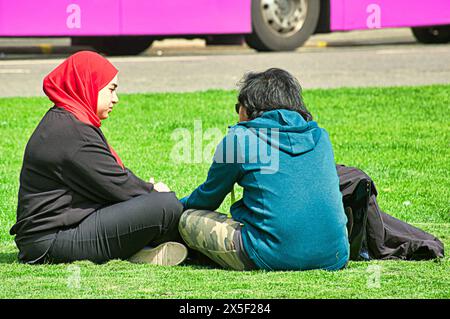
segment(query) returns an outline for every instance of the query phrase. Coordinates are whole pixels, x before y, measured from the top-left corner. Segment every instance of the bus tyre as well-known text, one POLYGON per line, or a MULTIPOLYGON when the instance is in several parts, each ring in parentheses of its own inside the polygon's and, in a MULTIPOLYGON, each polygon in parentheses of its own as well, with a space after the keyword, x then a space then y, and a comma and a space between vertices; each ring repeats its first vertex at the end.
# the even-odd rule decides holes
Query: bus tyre
POLYGON ((90 37, 72 38, 72 45, 87 45, 93 47, 97 51, 105 54, 110 56, 127 55, 135 55, 139 54, 147 49, 151 45, 153 41, 153 37, 143 36, 116 36, 114 37, 90 37))
POLYGON ((294 50, 306 42, 315 30, 318 22, 320 11, 320 1, 316 0, 253 0, 251 9, 252 15, 252 28, 253 32, 245 37, 246 42, 250 47, 259 51, 290 51, 294 50))
POLYGON ((419 42, 428 44, 437 43, 446 43, 450 42, 450 25, 445 25, 441 26, 418 27, 411 28, 414 36, 419 42))

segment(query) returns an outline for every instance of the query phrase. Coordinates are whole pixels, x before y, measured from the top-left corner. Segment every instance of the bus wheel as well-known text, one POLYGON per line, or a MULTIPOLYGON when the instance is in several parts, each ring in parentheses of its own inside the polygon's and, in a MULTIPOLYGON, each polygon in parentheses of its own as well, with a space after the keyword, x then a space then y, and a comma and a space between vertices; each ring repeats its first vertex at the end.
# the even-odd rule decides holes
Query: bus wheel
POLYGON ((314 0, 252 0, 252 33, 246 36, 246 42, 250 47, 260 51, 289 51, 294 50, 303 44, 315 30, 318 22, 320 10, 320 1, 314 0))
POLYGON ((153 41, 153 37, 143 36, 116 36, 114 37, 82 37, 72 38, 72 45, 87 45, 93 47, 97 51, 105 54, 110 56, 125 55, 136 55, 141 53, 147 49, 151 45, 153 41))
POLYGON ((450 42, 450 25, 444 25, 442 26, 418 27, 413 27, 412 30, 413 34, 418 41, 422 43, 428 43, 426 44, 435 43, 446 43, 450 42))

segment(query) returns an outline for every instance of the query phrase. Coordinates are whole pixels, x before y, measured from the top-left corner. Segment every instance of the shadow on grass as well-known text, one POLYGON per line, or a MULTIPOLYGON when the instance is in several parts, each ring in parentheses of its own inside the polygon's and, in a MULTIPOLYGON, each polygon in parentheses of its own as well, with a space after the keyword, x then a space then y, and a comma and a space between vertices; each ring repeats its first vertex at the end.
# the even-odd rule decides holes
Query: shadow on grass
MULTIPOLYGON (((223 269, 220 265, 216 264, 212 261, 207 259, 207 257, 203 257, 205 258, 200 258, 193 260, 189 259, 184 262, 183 265, 195 267, 193 268, 197 269, 223 269)), ((0 254, 0 264, 9 264, 20 263, 18 259, 18 252, 5 253, 3 252, 1 253, 0 254)))
POLYGON ((18 254, 16 253, 0 253, 0 264, 8 264, 17 263, 18 261, 18 254))

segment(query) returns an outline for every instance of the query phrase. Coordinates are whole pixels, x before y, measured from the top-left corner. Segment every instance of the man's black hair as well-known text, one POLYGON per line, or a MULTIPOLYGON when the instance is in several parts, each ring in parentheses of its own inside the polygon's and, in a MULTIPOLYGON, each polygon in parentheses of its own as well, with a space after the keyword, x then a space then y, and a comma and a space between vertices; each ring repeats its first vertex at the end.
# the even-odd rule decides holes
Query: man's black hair
POLYGON ((312 116, 305 106, 302 96, 302 89, 300 84, 296 78, 286 71, 278 68, 271 68, 263 72, 251 72, 246 74, 239 82, 239 93, 238 98, 239 104, 245 108, 249 119, 251 120, 261 116, 264 112, 276 109, 286 109, 296 111, 307 121, 312 121, 312 116))

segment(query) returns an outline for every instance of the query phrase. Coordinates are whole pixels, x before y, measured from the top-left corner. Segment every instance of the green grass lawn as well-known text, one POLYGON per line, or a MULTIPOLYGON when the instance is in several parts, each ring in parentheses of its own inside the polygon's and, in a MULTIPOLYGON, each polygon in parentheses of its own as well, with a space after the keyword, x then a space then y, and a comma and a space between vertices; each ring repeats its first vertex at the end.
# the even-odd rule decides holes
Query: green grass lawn
MULTIPOLYGON (((165 267, 133 264, 125 261, 115 260, 103 265, 96 265, 85 261, 67 265, 22 265, 17 262, 17 250, 8 231, 15 221, 15 213, 21 163, 26 142, 41 118, 51 105, 45 98, 5 98, 0 100, 0 298, 450 298, 450 261, 448 257, 441 260, 420 262, 391 261, 351 262, 346 270, 335 272, 316 271, 298 272, 238 272, 194 266, 165 267), (374 279, 377 271, 380 281, 374 279)), ((373 178, 379 190, 379 203, 384 211, 436 235, 448 246, 450 242, 450 84, 421 87, 309 90, 304 93, 305 101, 319 125, 327 129, 333 143, 336 162, 361 168, 373 178)), ((205 179, 209 163, 175 163, 169 155, 177 142, 170 137, 176 128, 185 128, 194 133, 194 120, 201 120, 203 132, 211 128, 219 128, 224 135, 228 125, 235 123, 237 119, 234 113, 236 91, 208 91, 196 93, 120 95, 120 102, 102 128, 110 143, 120 155, 126 166, 146 181, 153 176, 158 181, 165 181, 180 197, 186 195, 205 179)), ((219 209, 223 212, 228 212, 231 201, 228 197, 219 209)), ((204 139, 206 153, 213 139, 204 139)))

